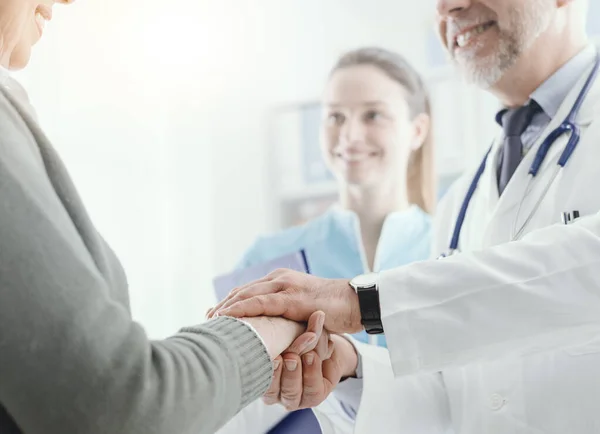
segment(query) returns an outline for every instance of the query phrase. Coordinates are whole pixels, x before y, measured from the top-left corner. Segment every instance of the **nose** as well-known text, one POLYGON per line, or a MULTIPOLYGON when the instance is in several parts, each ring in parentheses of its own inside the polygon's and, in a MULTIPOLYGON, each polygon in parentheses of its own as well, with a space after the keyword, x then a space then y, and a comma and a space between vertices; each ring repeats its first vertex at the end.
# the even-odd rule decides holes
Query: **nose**
POLYGON ((351 144, 364 141, 365 135, 365 128, 364 124, 360 120, 355 117, 350 118, 343 125, 341 132, 341 137, 347 144, 351 144))
POLYGON ((437 0, 437 8, 436 6, 438 16, 442 19, 445 19, 457 14, 470 7, 473 1, 469 0, 437 0))

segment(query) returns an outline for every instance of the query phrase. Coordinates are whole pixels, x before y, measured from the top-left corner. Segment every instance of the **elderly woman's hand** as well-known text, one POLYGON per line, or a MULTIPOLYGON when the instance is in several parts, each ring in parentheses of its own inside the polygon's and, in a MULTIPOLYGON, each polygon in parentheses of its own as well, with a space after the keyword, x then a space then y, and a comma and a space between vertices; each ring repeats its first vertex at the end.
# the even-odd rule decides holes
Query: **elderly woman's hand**
POLYGON ((325 314, 320 311, 314 313, 310 316, 307 325, 278 317, 265 317, 243 318, 241 320, 251 325, 262 338, 271 357, 274 361, 275 368, 281 361, 280 354, 286 351, 295 353, 301 355, 314 350, 323 358, 329 358, 329 334, 324 330, 325 314))

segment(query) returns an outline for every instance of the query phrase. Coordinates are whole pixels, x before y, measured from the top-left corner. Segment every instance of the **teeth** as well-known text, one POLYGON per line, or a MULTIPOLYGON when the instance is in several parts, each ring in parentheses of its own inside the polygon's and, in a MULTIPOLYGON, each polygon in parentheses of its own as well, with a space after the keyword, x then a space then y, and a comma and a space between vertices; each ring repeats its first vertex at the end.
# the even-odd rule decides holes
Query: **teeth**
POLYGON ((370 156, 365 154, 353 155, 347 155, 337 154, 338 157, 348 162, 357 162, 365 160, 370 156))
POLYGON ((491 25, 482 24, 467 32, 460 34, 457 38, 457 44, 459 47, 463 47, 467 45, 467 44, 473 37, 478 35, 482 33, 488 29, 491 25))

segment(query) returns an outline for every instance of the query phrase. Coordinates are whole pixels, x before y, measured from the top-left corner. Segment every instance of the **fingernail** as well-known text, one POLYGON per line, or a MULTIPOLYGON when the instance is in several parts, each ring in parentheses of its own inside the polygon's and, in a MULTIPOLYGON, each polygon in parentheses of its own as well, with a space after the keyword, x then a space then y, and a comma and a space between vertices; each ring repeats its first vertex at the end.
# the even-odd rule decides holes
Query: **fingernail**
POLYGON ((271 398, 267 398, 263 397, 263 401, 265 404, 270 406, 276 404, 277 402, 276 400, 271 398))
POLYGON ((314 354, 310 353, 305 356, 305 361, 307 365, 311 366, 313 364, 314 360, 314 354))
POLYGON ((325 315, 324 313, 320 316, 319 323, 319 327, 321 330, 324 326, 325 319, 325 315))
POLYGON ((280 365, 280 361, 278 360, 274 360, 273 363, 273 368, 275 372, 279 367, 280 365))
POLYGON ((318 340, 318 336, 315 336, 312 338, 302 346, 298 352, 300 355, 306 351, 307 349, 315 344, 316 344, 317 340, 318 340))
POLYGON ((287 370, 292 372, 296 370, 297 366, 297 361, 293 360, 287 360, 284 362, 287 370))

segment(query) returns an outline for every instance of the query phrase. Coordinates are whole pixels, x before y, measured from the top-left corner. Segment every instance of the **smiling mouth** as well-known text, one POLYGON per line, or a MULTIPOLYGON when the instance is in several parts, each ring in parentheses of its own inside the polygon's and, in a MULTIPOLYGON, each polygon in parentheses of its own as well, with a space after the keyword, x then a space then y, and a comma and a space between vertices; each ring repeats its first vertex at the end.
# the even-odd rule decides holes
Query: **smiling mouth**
POLYGON ((491 28, 496 24, 493 20, 473 27, 455 36, 454 41, 454 48, 463 48, 465 47, 478 36, 484 33, 491 28))
POLYGON ((374 152, 372 153, 350 154, 334 153, 335 157, 340 159, 347 163, 354 164, 360 163, 364 161, 368 160, 379 155, 374 152))
POLYGON ((41 35, 42 34, 44 30, 46 22, 46 20, 42 15, 41 13, 37 12, 36 11, 35 17, 35 21, 39 31, 41 35))
POLYGON ((50 21, 52 18, 52 9, 48 7, 41 5, 36 9, 36 15, 38 15, 46 21, 50 21))
POLYGON ((35 12, 35 21, 40 37, 43 33, 46 25, 48 21, 52 18, 52 10, 49 8, 43 6, 39 6, 35 12))

